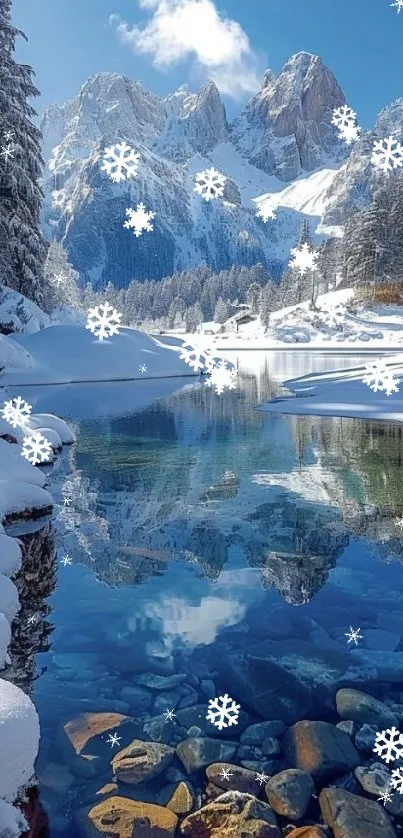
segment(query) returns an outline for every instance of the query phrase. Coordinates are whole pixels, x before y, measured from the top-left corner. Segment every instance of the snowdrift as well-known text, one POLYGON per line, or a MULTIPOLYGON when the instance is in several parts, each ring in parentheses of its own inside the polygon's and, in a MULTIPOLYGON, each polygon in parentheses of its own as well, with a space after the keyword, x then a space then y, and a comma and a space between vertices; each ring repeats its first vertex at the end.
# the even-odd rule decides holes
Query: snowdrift
POLYGON ((14 340, 28 352, 33 361, 33 367, 16 372, 5 373, 1 380, 7 385, 44 384, 115 381, 185 376, 195 376, 194 371, 179 357, 178 348, 168 347, 157 340, 135 329, 122 328, 117 335, 101 341, 83 327, 66 325, 54 325, 30 335, 14 335, 14 340), (140 369, 143 364, 146 368, 144 372, 140 369))

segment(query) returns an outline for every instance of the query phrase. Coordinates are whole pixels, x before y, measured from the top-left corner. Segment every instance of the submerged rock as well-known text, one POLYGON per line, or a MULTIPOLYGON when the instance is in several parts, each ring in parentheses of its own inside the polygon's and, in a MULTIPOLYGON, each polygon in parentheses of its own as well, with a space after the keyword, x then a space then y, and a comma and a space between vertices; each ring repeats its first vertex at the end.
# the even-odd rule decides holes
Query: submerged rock
POLYGON ((337 777, 346 771, 354 768, 360 763, 360 757, 349 736, 338 728, 326 722, 316 721, 299 721, 287 731, 284 740, 284 752, 290 764, 320 779, 337 777))
POLYGON ((137 838, 137 836, 147 836, 151 838, 168 838, 168 836, 174 836, 178 819, 175 813, 167 808, 153 804, 142 802, 119 796, 115 796, 96 805, 78 813, 77 819, 83 834, 89 838, 94 838, 98 835, 102 836, 111 835, 117 838, 137 838))
POLYGON ((178 815, 188 814, 193 809, 193 793, 188 783, 181 781, 174 791, 169 801, 166 805, 166 807, 178 815))
POLYGON ((281 832, 277 825, 275 816, 269 805, 257 799, 251 795, 232 791, 221 795, 213 802, 208 804, 190 815, 183 821, 180 827, 180 834, 192 838, 200 835, 206 838, 234 838, 234 836, 246 838, 281 838, 281 832))
POLYGON ((293 820, 298 820, 303 817, 309 804, 310 799, 315 790, 315 786, 311 777, 307 772, 296 769, 288 769, 280 772, 270 779, 266 786, 266 793, 269 804, 277 814, 290 818, 293 820))
POLYGON ((368 694, 358 690, 350 688, 342 688, 337 691, 336 696, 336 705, 338 714, 342 719, 354 721, 363 724, 374 724, 381 727, 398 726, 398 720, 396 716, 387 705, 368 694))
POLYGON ((331 828, 337 838, 385 838, 396 838, 396 833, 387 814, 379 803, 363 798, 341 789, 325 788, 320 792, 319 802, 324 820, 331 828))
POLYGON ((208 780, 216 786, 226 791, 233 790, 246 793, 253 794, 257 793, 259 786, 256 780, 256 772, 248 769, 241 766, 225 762, 219 762, 208 765, 206 769, 206 773, 208 780), (223 769, 228 772, 229 779, 223 779, 222 775, 223 769))
POLYGON ((122 782, 132 784, 136 784, 145 780, 149 780, 161 773, 171 763, 174 753, 174 749, 164 744, 157 742, 151 742, 135 739, 130 745, 116 754, 112 761, 113 772, 117 779, 122 782))
POLYGON ((177 755, 184 766, 188 774, 197 771, 201 768, 212 763, 229 761, 235 754, 238 744, 237 742, 220 741, 206 737, 189 737, 178 744, 176 750, 177 755))

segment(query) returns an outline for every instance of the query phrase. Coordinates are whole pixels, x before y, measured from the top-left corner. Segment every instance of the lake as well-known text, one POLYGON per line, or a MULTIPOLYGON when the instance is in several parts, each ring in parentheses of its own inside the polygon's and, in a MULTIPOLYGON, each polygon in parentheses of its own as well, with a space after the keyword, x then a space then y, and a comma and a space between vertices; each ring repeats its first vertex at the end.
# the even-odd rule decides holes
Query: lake
MULTIPOLYGON (((403 627, 403 546, 397 518, 403 516, 403 443, 400 425, 359 420, 272 415, 254 408, 283 393, 282 380, 313 371, 358 365, 363 357, 301 352, 245 352, 237 355, 239 389, 218 395, 197 380, 137 411, 130 410, 131 393, 140 383, 31 388, 23 393, 38 412, 57 412, 76 428, 77 444, 64 452, 52 472, 51 489, 58 505, 54 525, 57 554, 57 580, 48 601, 49 613, 43 616, 49 649, 36 655, 37 676, 31 693, 41 719, 42 741, 37 767, 42 801, 49 815, 51 838, 83 836, 79 812, 107 796, 112 778, 110 759, 135 736, 171 745, 202 733, 217 741, 213 759, 229 759, 233 740, 238 743, 237 761, 245 766, 271 768, 278 757, 267 745, 263 760, 260 749, 238 740, 247 723, 276 720, 289 724, 303 718, 335 721, 334 691, 344 682, 397 702, 403 679, 390 673, 390 656, 400 662, 403 627), (240 705, 239 724, 220 731, 206 716, 209 701, 226 693, 240 705), (82 713, 126 714, 134 718, 129 730, 108 722, 93 740, 76 724, 63 728, 82 713), (376 668, 374 654, 384 650, 385 672, 376 668), (116 747, 108 741, 116 730, 123 741, 116 747), (360 638, 348 641, 349 628, 359 629, 360 638), (170 709, 175 720, 164 719, 170 709)), ((123 791, 134 799, 165 804, 182 773, 179 764, 172 765, 165 771, 123 791)), ((204 791, 200 773, 192 777, 196 797, 204 791)))

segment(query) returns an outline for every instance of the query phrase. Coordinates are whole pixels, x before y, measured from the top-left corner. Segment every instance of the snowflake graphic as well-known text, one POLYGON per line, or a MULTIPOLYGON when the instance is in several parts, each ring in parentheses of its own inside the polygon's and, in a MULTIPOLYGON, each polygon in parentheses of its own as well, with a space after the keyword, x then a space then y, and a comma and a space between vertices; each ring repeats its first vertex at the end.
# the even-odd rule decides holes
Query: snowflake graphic
POLYGON ((68 566, 72 564, 72 560, 70 556, 67 554, 66 554, 61 561, 61 564, 65 565, 63 566, 68 566))
POLYGON ((145 364, 141 364, 140 366, 139 364, 139 370, 143 375, 147 370, 147 368, 145 364))
POLYGON ((350 629, 349 632, 345 633, 345 635, 348 639, 348 644, 353 643, 355 643, 355 645, 358 645, 358 641, 363 638, 363 636, 359 634, 360 630, 360 628, 356 629, 357 630, 353 629, 350 625, 350 629))
POLYGON ((14 132, 12 131, 8 131, 3 134, 4 138, 7 143, 11 143, 10 142, 14 136, 14 132))
POLYGON ((88 314, 86 328, 90 330, 100 341, 113 335, 118 333, 120 322, 122 315, 107 302, 93 308, 89 309, 88 314))
POLYGON ((335 307, 331 307, 328 309, 322 309, 320 313, 323 321, 330 327, 334 327, 339 325, 343 321, 344 317, 342 313, 335 307))
POLYGON ((396 7, 397 9, 397 11, 398 15, 403 8, 403 0, 394 0, 396 1, 389 5, 392 7, 396 7))
POLYGON ((389 396, 393 392, 399 392, 398 383, 394 378, 393 372, 388 368, 383 360, 378 360, 366 365, 365 370, 365 374, 362 379, 363 383, 367 384, 374 392, 383 391, 389 396))
POLYGON ((300 246, 292 249, 291 252, 293 256, 289 263, 289 267, 298 269, 302 276, 307 270, 316 271, 317 269, 316 261, 318 257, 317 252, 311 251, 308 244, 305 243, 300 246))
POLYGON ((2 146, 1 149, 0 156, 3 156, 6 160, 14 156, 14 154, 12 148, 10 144, 9 143, 6 147, 2 146))
POLYGON ((32 625, 33 624, 35 623, 37 618, 36 615, 32 615, 27 619, 27 623, 32 625))
POLYGON ((128 216, 128 220, 122 225, 127 229, 132 229, 135 236, 138 237, 142 235, 143 230, 149 232, 153 230, 153 225, 151 221, 155 216, 155 212, 147 211, 143 203, 139 203, 135 210, 131 208, 126 209, 126 215, 128 216))
POLYGON ((229 366, 226 360, 222 359, 219 363, 209 368, 209 373, 206 381, 206 385, 215 387, 216 393, 220 395, 225 388, 232 390, 236 389, 236 372, 232 366, 229 366))
POLYGON ((387 763, 403 757, 403 734, 393 726, 392 728, 376 733, 375 744, 373 751, 383 759, 387 763))
POLYGON ((65 279, 65 275, 61 272, 57 273, 59 274, 54 275, 54 277, 53 278, 56 285, 61 285, 65 279))
POLYGON ((390 783, 391 787, 398 790, 400 794, 403 794, 403 768, 397 768, 392 771, 391 779, 390 783))
POLYGON ((113 146, 105 148, 103 162, 101 169, 107 172, 114 183, 118 183, 126 178, 135 177, 138 173, 138 167, 140 154, 136 152, 124 141, 113 146))
POLYGON ((382 802, 384 806, 387 802, 392 802, 392 796, 388 788, 385 788, 383 792, 381 794, 379 798, 377 798, 377 802, 382 802))
POLYGON ((33 465, 47 461, 49 461, 52 457, 53 452, 51 444, 39 431, 36 431, 24 436, 21 455, 33 465))
POLYGON ((109 735, 106 741, 111 745, 111 748, 115 746, 115 745, 118 746, 120 742, 122 737, 118 737, 116 733, 112 734, 109 734, 109 735))
POLYGON ((331 123, 340 129, 353 123, 354 125, 356 118, 357 114, 352 110, 353 109, 345 104, 335 109, 334 108, 331 123))
POLYGON ((228 694, 225 694, 214 699, 209 700, 208 709, 206 719, 209 721, 221 731, 223 729, 238 723, 238 719, 240 707, 228 694))
POLYGON ((14 428, 18 426, 23 427, 32 410, 32 406, 29 404, 19 396, 15 398, 5 402, 3 409, 1 412, 5 421, 10 423, 14 428))
POLYGON ((375 141, 373 148, 371 159, 371 163, 377 168, 381 169, 385 174, 399 167, 403 167, 403 145, 396 140, 391 134, 390 136, 384 139, 375 141))
POLYGON ((262 203, 256 212, 256 216, 262 219, 265 224, 269 218, 274 220, 277 216, 276 215, 275 208, 271 205, 267 203, 262 203))
POLYGON ((176 715, 173 710, 167 709, 164 714, 166 723, 167 722, 169 721, 173 721, 173 720, 176 715))
POLYGON ((346 144, 350 145, 351 143, 359 138, 359 134, 361 130, 361 127, 353 123, 349 123, 351 124, 343 126, 339 129, 339 134, 340 138, 345 140, 346 144))
POLYGON ((192 340, 192 344, 184 342, 181 348, 180 359, 184 360, 190 367, 196 371, 206 368, 210 371, 214 365, 214 361, 211 348, 203 337, 194 337, 192 340))
POLYGON ((219 775, 222 780, 227 780, 228 782, 233 775, 229 770, 224 767, 223 766, 219 774, 219 775))
POLYGON ((262 772, 260 774, 259 771, 256 775, 255 779, 260 785, 261 786, 263 785, 268 781, 269 777, 267 776, 262 772))
POLYGON ((223 194, 226 177, 212 167, 197 173, 194 178, 197 182, 194 191, 201 195, 206 201, 217 198, 222 197, 223 194))

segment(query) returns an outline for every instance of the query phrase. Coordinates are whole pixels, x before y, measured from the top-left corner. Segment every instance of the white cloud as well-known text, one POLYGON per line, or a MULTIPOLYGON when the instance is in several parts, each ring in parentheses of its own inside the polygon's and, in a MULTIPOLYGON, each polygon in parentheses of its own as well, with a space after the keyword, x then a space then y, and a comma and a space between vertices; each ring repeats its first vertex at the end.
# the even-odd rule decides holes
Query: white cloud
POLYGON ((135 52, 151 56, 154 66, 160 69, 166 69, 174 63, 189 58, 194 58, 198 69, 203 71, 204 75, 215 81, 222 93, 235 97, 259 89, 258 58, 252 49, 248 37, 238 22, 220 15, 212 0, 137 0, 140 8, 151 11, 151 18, 143 25, 130 25, 115 14, 110 16, 110 23, 116 27, 117 34, 122 43, 130 45, 135 52))

